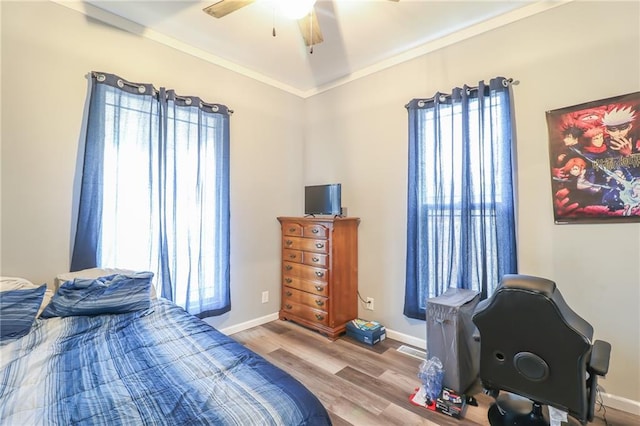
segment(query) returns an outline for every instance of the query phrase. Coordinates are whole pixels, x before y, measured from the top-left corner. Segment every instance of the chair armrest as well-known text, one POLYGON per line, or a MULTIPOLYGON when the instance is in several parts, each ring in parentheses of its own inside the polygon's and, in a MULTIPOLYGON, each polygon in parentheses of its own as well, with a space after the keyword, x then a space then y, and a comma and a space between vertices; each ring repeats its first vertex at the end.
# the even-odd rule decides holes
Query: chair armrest
POLYGON ((610 356, 611 346, 608 342, 605 342, 600 340, 596 340, 593 345, 588 370, 590 372, 601 376, 605 376, 608 372, 610 356))

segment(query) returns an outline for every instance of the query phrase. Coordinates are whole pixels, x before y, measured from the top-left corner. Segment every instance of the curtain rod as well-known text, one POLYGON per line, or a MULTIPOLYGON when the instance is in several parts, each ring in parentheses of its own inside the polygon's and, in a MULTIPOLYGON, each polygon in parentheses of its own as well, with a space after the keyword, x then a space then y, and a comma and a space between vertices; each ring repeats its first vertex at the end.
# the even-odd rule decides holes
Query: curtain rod
MULTIPOLYGON (((511 85, 518 85, 519 81, 512 78, 503 78, 502 84, 504 87, 508 87, 511 85)), ((418 102, 422 103, 422 104, 430 102, 435 101, 436 96, 428 98, 419 98, 418 102)), ((441 102, 452 96, 452 94, 446 94, 442 93, 439 95, 439 99, 441 102)), ((468 86, 466 89, 468 95, 470 92, 478 90, 479 86, 468 86)), ((405 108, 409 108, 409 104, 405 104, 405 108)))
MULTIPOLYGON (((136 89, 141 94, 145 93, 147 85, 151 86, 151 87, 155 96, 159 95, 160 91, 154 87, 150 84, 142 84, 129 82, 119 77, 118 76, 117 85, 122 88, 125 85, 136 89)), ((103 73, 92 71, 91 74, 99 82, 104 82, 106 79, 106 73, 103 73)), ((188 105, 191 105, 191 97, 187 96, 181 96, 174 93, 176 99, 184 102, 188 105)), ((203 101, 198 97, 200 100, 201 106, 207 106, 211 108, 216 112, 219 104, 213 103, 207 103, 203 101)), ((227 107, 228 114, 233 114, 234 111, 228 108, 227 107)))

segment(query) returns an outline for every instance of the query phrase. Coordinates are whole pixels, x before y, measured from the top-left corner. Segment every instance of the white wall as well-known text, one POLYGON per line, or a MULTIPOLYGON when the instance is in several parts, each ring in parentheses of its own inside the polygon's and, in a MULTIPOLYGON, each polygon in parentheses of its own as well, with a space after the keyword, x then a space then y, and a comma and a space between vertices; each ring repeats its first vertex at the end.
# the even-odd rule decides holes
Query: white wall
POLYGON ((404 106, 411 98, 432 96, 436 91, 448 91, 456 85, 472 84, 500 75, 521 81, 514 89, 517 134, 519 213, 518 240, 519 272, 555 279, 569 305, 594 326, 596 338, 609 341, 613 347, 610 372, 602 384, 606 392, 615 395, 615 403, 640 413, 640 232, 640 224, 590 225, 554 225, 553 220, 549 175, 548 144, 545 111, 640 90, 640 2, 573 2, 522 20, 312 97, 306 103, 305 181, 312 182, 324 180, 343 182, 343 205, 348 207, 350 216, 360 216, 359 289, 362 297, 375 297, 375 312, 367 311, 360 307, 360 316, 382 321, 390 330, 425 339, 425 323, 403 317, 405 269, 407 168, 407 113, 404 106))
POLYGON ((361 310, 360 314, 383 322, 390 329, 417 339, 425 339, 425 323, 403 317, 407 167, 407 115, 404 105, 414 97, 430 97, 435 91, 500 75, 521 81, 514 89, 518 140, 519 194, 519 271, 556 280, 571 307, 593 324, 597 337, 613 343, 610 374, 601 382, 613 403, 640 414, 640 224, 554 226, 551 207, 545 111, 640 90, 640 2, 573 2, 369 76, 304 100, 146 39, 85 17, 81 14, 51 2, 0 2, 2 24, 1 105, 2 121, 0 274, 23 276, 37 282, 51 282, 56 274, 68 270, 71 246, 72 212, 81 121, 87 88, 86 74, 92 70, 111 72, 131 81, 148 82, 176 89, 179 94, 195 94, 210 102, 224 103, 236 111, 231 120, 232 311, 211 321, 216 327, 227 328, 276 313, 279 306, 279 226, 275 216, 301 214, 303 184, 334 181, 343 183, 343 201, 351 216, 360 216, 359 288, 362 295, 376 298, 375 312, 361 310), (270 290, 271 302, 260 304, 260 292, 270 290))
POLYGON ((58 273, 67 271, 70 266, 72 211, 77 195, 73 191, 79 181, 76 171, 81 124, 88 84, 86 75, 93 70, 113 73, 133 82, 147 82, 175 89, 178 94, 199 96, 206 101, 225 104, 236 111, 231 118, 231 249, 232 311, 212 321, 221 328, 271 314, 279 309, 280 279, 280 247, 278 215, 296 213, 302 203, 302 120, 303 100, 297 97, 147 39, 88 18, 83 14, 50 2, 1 2, 2 14, 2 208, 0 272, 4 275, 23 276, 37 283, 51 282, 58 273), (270 291, 270 303, 261 304, 261 291, 270 291))

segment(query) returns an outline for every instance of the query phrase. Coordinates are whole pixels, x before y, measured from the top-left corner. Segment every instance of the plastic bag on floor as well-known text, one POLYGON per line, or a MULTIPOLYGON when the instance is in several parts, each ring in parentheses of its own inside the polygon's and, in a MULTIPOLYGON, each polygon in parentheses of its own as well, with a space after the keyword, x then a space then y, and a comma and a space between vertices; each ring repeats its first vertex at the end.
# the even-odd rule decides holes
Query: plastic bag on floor
POLYGON ((439 358, 435 357, 431 357, 430 359, 423 361, 420 367, 418 375, 422 382, 427 399, 434 400, 439 396, 443 385, 444 372, 443 365, 439 358))

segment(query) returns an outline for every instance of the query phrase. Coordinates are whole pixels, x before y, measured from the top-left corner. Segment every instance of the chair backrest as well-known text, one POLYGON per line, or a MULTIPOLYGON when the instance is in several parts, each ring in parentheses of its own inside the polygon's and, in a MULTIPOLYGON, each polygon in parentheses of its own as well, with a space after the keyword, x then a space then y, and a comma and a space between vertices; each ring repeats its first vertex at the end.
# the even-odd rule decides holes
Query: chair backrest
POLYGON ((554 282, 543 278, 521 275, 505 275, 500 285, 491 298, 482 301, 475 310, 473 320, 480 333, 480 378, 486 388, 511 392, 543 404, 566 410, 579 419, 586 419, 589 402, 587 396, 586 374, 592 346, 593 328, 567 306, 554 282))

